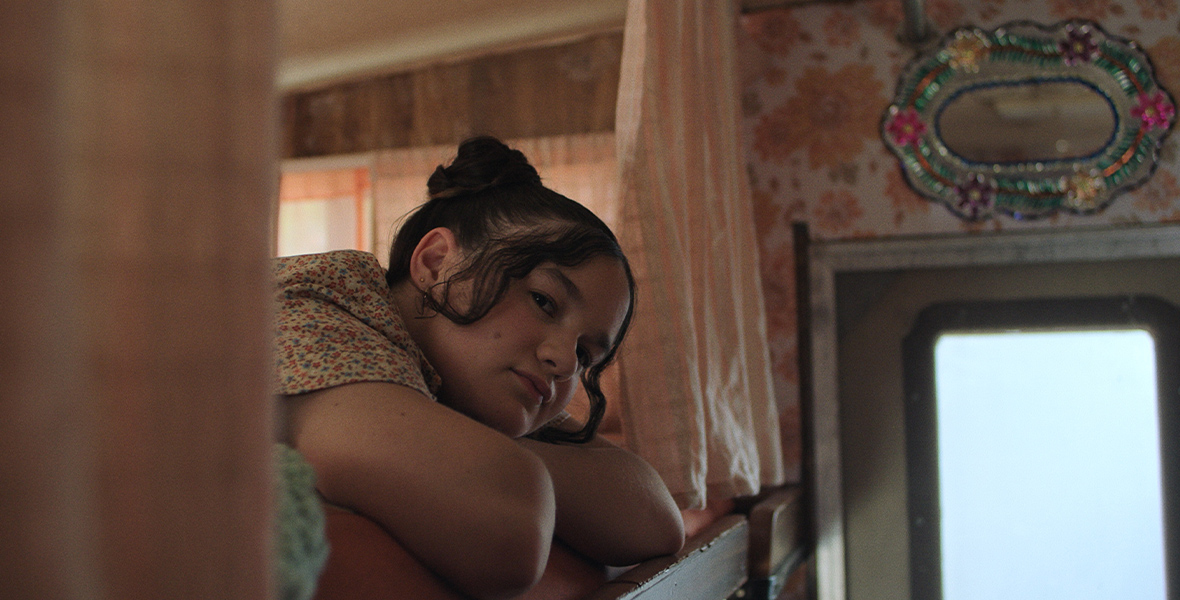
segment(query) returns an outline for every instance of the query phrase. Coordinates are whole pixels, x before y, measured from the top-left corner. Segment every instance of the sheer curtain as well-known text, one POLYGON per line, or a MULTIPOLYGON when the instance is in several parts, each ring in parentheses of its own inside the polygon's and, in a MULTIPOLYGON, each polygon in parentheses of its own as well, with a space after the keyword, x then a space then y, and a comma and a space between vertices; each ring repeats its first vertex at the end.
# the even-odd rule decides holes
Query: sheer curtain
POLYGON ((755 493, 763 486, 783 483, 783 470, 777 413, 774 402, 751 203, 740 137, 736 49, 737 5, 713 0, 632 0, 628 4, 616 125, 621 191, 620 235, 635 267, 641 291, 633 332, 620 356, 621 385, 624 391, 623 426, 628 445, 658 469, 682 508, 699 508, 711 500, 755 493))

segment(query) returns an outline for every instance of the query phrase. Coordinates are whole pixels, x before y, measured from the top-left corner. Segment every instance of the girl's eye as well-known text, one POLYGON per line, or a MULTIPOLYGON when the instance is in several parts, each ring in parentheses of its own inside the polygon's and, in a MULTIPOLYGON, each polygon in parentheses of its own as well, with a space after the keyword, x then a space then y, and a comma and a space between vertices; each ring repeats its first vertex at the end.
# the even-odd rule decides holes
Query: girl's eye
POLYGON ((546 295, 536 292, 531 292, 531 296, 538 307, 548 314, 552 314, 555 310, 555 303, 546 295))

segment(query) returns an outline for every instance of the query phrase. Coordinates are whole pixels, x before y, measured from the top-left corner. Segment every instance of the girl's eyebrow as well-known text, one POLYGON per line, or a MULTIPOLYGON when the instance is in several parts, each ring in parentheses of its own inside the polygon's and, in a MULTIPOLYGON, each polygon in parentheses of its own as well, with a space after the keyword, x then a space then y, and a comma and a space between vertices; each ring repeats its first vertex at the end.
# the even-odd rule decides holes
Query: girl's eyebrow
POLYGON ((584 300, 579 287, 571 280, 557 267, 543 267, 541 270, 549 277, 561 285, 572 299, 578 302, 582 302, 584 300))

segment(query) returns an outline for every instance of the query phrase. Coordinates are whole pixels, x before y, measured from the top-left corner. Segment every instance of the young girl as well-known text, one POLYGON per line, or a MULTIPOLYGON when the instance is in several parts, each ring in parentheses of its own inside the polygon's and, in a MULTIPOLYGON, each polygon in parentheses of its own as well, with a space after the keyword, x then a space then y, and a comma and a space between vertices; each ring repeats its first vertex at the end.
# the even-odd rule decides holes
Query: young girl
POLYGON ((388 273, 367 253, 345 251, 278 259, 279 296, 277 366, 279 392, 286 396, 286 439, 315 469, 318 490, 326 502, 370 517, 427 567, 462 593, 479 598, 501 598, 523 593, 541 577, 554 536, 591 560, 621 566, 680 549, 684 536, 680 513, 657 474, 645 462, 594 434, 605 408, 598 378, 621 344, 632 315, 635 285, 626 259, 609 229, 586 208, 544 187, 524 155, 487 136, 462 143, 452 164, 437 169, 428 181, 430 199, 407 219, 392 245, 388 273), (592 405, 585 424, 564 412, 580 382, 592 405))

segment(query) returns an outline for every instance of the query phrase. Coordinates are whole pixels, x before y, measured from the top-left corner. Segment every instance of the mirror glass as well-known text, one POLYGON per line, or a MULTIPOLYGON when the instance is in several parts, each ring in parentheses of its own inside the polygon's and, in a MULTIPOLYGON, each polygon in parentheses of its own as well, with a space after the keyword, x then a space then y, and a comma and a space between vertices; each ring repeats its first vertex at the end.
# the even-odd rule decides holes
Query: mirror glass
POLYGON ((1085 159, 1109 145, 1115 132, 1116 118, 1113 105, 1096 88, 1078 81, 1029 80, 1025 81, 968 87, 948 101, 936 118, 939 136, 949 150, 968 163, 1014 163, 1085 159))
POLYGON ((941 203, 962 219, 981 220, 1003 215, 1016 219, 1040 218, 1062 211, 1085 214, 1098 213, 1122 192, 1142 184, 1153 172, 1160 148, 1176 117, 1173 97, 1158 85, 1148 58, 1133 42, 1109 35, 1093 22, 1077 20, 1046 27, 1029 22, 1011 23, 990 31, 968 27, 951 32, 938 46, 912 60, 900 76, 894 99, 882 120, 882 138, 897 157, 910 185, 923 196, 941 203))

